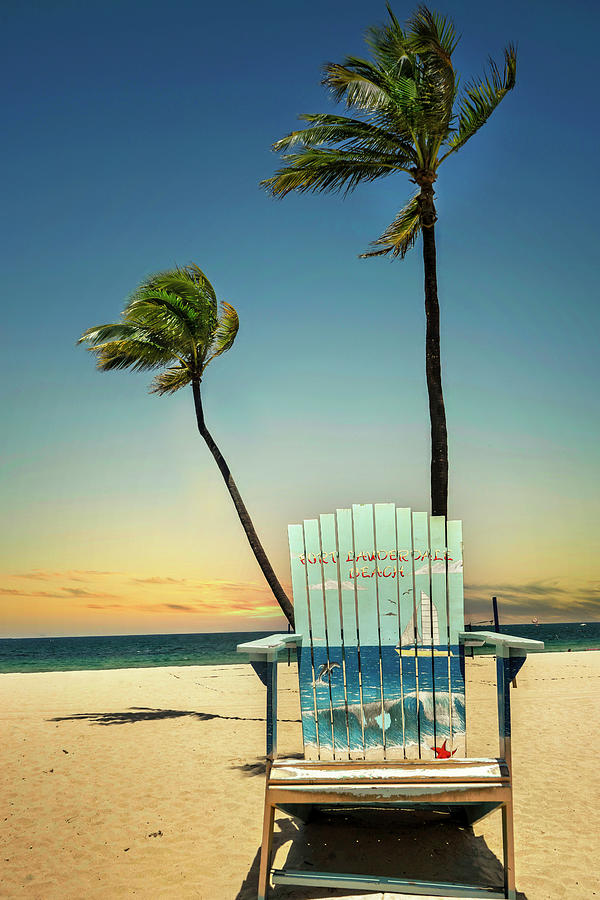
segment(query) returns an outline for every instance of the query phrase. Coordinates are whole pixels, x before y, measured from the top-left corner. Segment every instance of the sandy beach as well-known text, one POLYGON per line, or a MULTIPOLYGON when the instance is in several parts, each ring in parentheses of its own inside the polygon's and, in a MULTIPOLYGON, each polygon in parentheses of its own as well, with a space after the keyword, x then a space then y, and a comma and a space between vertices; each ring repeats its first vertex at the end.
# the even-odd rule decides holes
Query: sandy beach
MULTIPOLYGON (((264 688, 248 665, 0 675, 0 708, 2 717, 0 815, 1 854, 0 897, 39 900, 118 900, 125 897, 218 900, 253 900, 256 894, 264 783, 264 688)), ((600 897, 599 837, 600 651, 529 656, 512 697, 517 884, 520 900, 600 897)), ((296 862, 346 871, 378 872, 497 884, 502 878, 500 817, 497 812, 471 829, 420 822, 412 828, 403 820, 351 820, 333 827, 325 820, 304 827, 280 813, 276 818, 277 865, 286 860, 292 835, 302 830, 295 851, 296 862)), ((469 755, 497 755, 494 660, 478 658, 467 661, 469 755)), ((289 755, 302 751, 294 667, 280 666, 280 754, 289 755)), ((272 892, 273 900, 349 896, 339 891, 280 888, 272 892)))

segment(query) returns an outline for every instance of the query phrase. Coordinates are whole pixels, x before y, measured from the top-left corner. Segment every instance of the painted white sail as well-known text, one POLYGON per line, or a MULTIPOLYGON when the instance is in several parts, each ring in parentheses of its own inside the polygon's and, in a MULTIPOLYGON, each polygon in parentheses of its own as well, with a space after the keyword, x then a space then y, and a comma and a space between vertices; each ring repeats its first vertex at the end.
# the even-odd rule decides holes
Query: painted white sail
POLYGON ((429 596, 423 591, 421 591, 421 598, 422 636, 422 643, 428 646, 432 645, 437 646, 440 642, 437 608, 430 601, 429 596))
POLYGON ((432 645, 436 646, 440 644, 438 617, 437 609, 431 604, 429 596, 422 590, 420 608, 422 627, 422 634, 416 633, 415 622, 415 613, 414 611, 401 636, 400 644, 402 647, 415 645, 415 633, 416 635, 416 644, 432 645))

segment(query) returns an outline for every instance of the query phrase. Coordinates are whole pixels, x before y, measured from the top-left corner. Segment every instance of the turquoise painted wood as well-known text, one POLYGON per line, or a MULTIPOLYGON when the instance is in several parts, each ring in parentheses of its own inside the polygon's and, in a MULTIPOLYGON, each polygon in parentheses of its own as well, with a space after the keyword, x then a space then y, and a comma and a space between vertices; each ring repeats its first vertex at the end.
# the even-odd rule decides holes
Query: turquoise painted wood
POLYGON ((381 759, 383 755, 384 744, 383 729, 383 707, 380 665, 379 620, 377 605, 376 570, 374 534, 373 507, 369 505, 353 505, 353 516, 355 545, 354 562, 354 578, 356 587, 359 643, 359 658, 362 698, 362 712, 364 724, 365 758, 381 759))
POLYGON ((400 638, 399 597, 399 585, 395 506, 391 503, 381 503, 374 506, 377 573, 376 582, 380 629, 381 673, 382 679, 385 759, 404 758, 403 696, 402 692, 401 659, 398 651, 400 638))
POLYGON ((443 742, 451 739, 451 713, 450 709, 449 676, 450 655, 447 608, 447 577, 446 568, 447 547, 445 518, 441 516, 431 516, 430 523, 431 564, 431 604, 433 629, 436 634, 433 650, 433 670, 435 694, 435 710, 433 747, 443 747, 443 742))
POLYGON ((358 648, 358 632, 356 602, 356 579, 350 577, 350 569, 354 567, 354 541, 351 509, 337 509, 336 516, 339 550, 338 561, 341 601, 343 640, 343 653, 345 681, 349 755, 350 759, 364 759, 364 726, 362 710, 358 648))
POLYGON ((397 508, 396 515, 398 549, 397 553, 400 597, 400 639, 398 649, 401 661, 403 706, 404 752, 405 758, 419 758, 419 747, 416 708, 409 699, 412 692, 416 692, 416 618, 414 593, 412 519, 411 509, 405 508, 397 508))
POLYGON ((464 680, 459 635, 464 629, 461 523, 409 511, 386 503, 357 506, 289 527, 296 628, 302 639, 298 653, 302 723, 307 759, 348 759, 448 758, 465 756, 464 680))
POLYGON ((318 747, 316 727, 316 708, 314 692, 312 685, 314 678, 313 671, 308 606, 306 553, 304 541, 304 531, 302 525, 290 525, 288 529, 290 552, 292 587, 295 604, 294 614, 297 633, 302 636, 302 642, 297 650, 301 715, 305 752, 308 758, 318 758, 318 747))
POLYGON ((321 674, 321 680, 329 681, 333 728, 333 750, 335 759, 349 759, 346 699, 344 685, 344 676, 338 569, 338 550, 336 538, 335 519, 332 514, 320 515, 322 572, 325 603, 327 641, 329 668, 321 674))
POLYGON ((413 512, 413 531, 414 589, 416 616, 417 639, 415 647, 417 658, 416 703, 417 724, 420 758, 434 758, 434 709, 435 695, 433 683, 431 611, 431 588, 429 526, 427 512, 413 512))
POLYGON ((320 759, 333 759, 333 740, 332 709, 329 679, 323 675, 328 669, 328 652, 326 630, 319 520, 306 520, 304 524, 306 554, 310 629, 313 658, 313 684, 317 713, 317 735, 320 759))
POLYGON ((448 560, 447 565, 449 629, 450 664, 449 672, 450 684, 451 739, 450 744, 458 756, 467 756, 466 742, 465 696, 464 675, 464 648, 459 641, 459 633, 463 631, 461 623, 464 619, 463 556, 462 521, 448 521, 447 526, 448 560))

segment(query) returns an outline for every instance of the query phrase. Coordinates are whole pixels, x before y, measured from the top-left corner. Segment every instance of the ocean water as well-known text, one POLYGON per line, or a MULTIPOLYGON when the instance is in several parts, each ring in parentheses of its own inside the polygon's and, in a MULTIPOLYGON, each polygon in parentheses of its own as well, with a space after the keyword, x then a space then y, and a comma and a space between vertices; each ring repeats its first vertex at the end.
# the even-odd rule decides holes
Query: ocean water
POLYGON ((270 632, 241 632, 194 634, 164 634, 38 638, 14 639, 0 639, 0 673, 86 670, 175 666, 240 664, 246 661, 246 657, 236 652, 237 644, 267 636, 270 632))
MULTIPOLYGON (((595 650, 600 649, 600 621, 583 623, 575 622, 540 624, 526 624, 500 625, 500 632, 544 642, 546 652, 566 651, 595 650)), ((478 627, 473 627, 473 631, 494 631, 493 625, 478 627)))
MULTIPOLYGON (((272 632, 230 632, 224 633, 157 635, 136 635, 0 639, 0 673, 61 671, 170 666, 238 664, 245 661, 245 656, 236 653, 236 644, 266 636, 272 632)), ((600 622, 528 625, 501 625, 501 631, 544 641, 546 651, 589 650, 600 649, 600 622)), ((493 630, 489 627, 474 630, 493 630)))

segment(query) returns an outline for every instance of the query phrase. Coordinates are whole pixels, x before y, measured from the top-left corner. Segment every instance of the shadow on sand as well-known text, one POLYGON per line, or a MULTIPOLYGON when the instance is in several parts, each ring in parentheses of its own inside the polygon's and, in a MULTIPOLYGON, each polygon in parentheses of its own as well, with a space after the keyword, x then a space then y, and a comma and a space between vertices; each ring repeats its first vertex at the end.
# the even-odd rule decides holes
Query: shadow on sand
MULTIPOLYGON (((203 722, 215 719, 223 719, 241 721, 265 721, 265 717, 255 717, 229 716, 195 711, 168 709, 159 709, 140 707, 133 707, 123 712, 85 713, 55 717, 48 720, 53 722, 72 721, 87 721, 91 724, 108 726, 108 725, 131 724, 144 721, 155 721, 185 717, 191 717, 203 722)), ((300 720, 282 720, 295 722, 300 720)))
MULTIPOLYGON (((503 865, 487 845, 483 837, 476 836, 471 827, 448 821, 440 822, 418 813, 380 809, 318 812, 306 824, 280 813, 275 816, 278 829, 274 836, 274 851, 294 841, 285 864, 288 868, 414 878, 418 880, 455 882, 491 886, 501 892, 503 881, 503 865)), ((323 888, 277 886, 269 890, 269 900, 319 900, 347 897, 351 891, 323 888)), ((260 854, 259 848, 235 900, 256 900, 260 854)), ((517 900, 527 900, 525 893, 517 892, 517 900)), ((275 864, 282 867, 284 858, 280 857, 275 864)), ((374 900, 381 895, 373 894, 374 900)))

